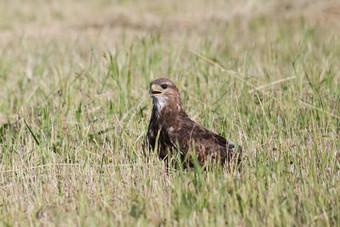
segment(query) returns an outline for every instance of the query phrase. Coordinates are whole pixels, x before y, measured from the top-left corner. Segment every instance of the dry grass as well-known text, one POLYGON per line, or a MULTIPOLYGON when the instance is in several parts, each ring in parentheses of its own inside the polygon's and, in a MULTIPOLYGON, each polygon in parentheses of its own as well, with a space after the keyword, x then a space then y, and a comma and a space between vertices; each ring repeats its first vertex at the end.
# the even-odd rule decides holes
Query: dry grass
POLYGON ((339 226, 340 123, 339 46, 340 4, 336 1, 175 1, 168 2, 151 1, 71 1, 16 0, 0 2, 0 149, 0 225, 242 225, 292 225, 339 226), (147 93, 148 84, 153 79, 161 76, 170 78, 179 86, 187 113, 197 122, 243 145, 246 149, 247 160, 241 174, 235 172, 229 173, 217 168, 207 173, 199 168, 190 171, 175 170, 166 175, 163 164, 157 157, 147 160, 142 156, 141 146, 151 112, 151 102, 147 93))

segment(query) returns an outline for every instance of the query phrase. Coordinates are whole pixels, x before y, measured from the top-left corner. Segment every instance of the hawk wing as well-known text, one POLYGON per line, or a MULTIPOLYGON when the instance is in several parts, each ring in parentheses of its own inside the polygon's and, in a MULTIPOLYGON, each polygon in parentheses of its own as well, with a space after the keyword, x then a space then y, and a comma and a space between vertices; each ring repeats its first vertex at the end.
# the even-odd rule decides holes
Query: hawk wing
POLYGON ((217 159, 221 159, 222 162, 226 162, 228 159, 227 143, 226 139, 219 135, 204 128, 187 117, 185 118, 178 119, 177 123, 177 127, 171 127, 166 130, 168 135, 167 136, 171 142, 172 146, 176 149, 181 151, 182 155, 187 156, 188 152, 192 150, 197 158, 200 164, 203 165, 205 161, 211 158, 212 160, 217 159))

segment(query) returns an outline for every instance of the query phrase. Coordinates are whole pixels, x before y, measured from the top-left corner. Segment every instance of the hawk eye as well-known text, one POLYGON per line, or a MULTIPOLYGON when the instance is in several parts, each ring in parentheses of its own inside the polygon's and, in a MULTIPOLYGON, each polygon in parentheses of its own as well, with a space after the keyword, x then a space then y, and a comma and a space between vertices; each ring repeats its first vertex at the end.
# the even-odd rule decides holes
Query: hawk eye
POLYGON ((165 89, 169 86, 167 84, 163 84, 161 85, 162 89, 165 89))

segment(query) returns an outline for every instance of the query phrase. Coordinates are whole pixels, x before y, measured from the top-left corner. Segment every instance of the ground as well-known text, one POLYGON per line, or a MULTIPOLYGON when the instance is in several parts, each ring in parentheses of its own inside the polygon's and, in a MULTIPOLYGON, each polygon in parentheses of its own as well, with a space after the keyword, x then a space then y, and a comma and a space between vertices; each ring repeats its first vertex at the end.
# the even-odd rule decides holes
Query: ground
POLYGON ((0 225, 94 225, 98 226, 117 225, 188 225, 275 226, 284 225, 339 226, 340 194, 340 63, 340 2, 335 0, 315 1, 306 0, 240 1, 154 1, 66 0, 56 1, 34 0, 0 1, 0 225), (151 100, 148 94, 148 83, 157 77, 166 77, 174 81, 181 93, 185 110, 193 120, 245 147, 245 160, 241 173, 217 168, 205 171, 197 167, 189 171, 173 168, 168 174, 164 165, 155 155, 145 159, 142 150, 142 144, 151 112, 151 100))

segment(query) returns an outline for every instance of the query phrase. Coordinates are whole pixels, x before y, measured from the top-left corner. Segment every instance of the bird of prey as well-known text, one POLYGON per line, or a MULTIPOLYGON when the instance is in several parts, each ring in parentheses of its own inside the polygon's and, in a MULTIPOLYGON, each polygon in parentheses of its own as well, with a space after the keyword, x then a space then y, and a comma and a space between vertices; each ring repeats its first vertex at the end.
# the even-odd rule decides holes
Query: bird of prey
POLYGON ((206 129, 189 118, 184 109, 178 89, 171 80, 164 78, 160 78, 151 82, 149 92, 153 102, 152 112, 147 134, 145 138, 146 144, 150 150, 157 152, 160 159, 164 160, 169 164, 169 154, 173 155, 180 155, 181 159, 185 167, 190 167, 194 166, 194 161, 198 162, 200 166, 204 166, 208 161, 214 163, 220 163, 224 166, 230 162, 240 164, 242 148, 235 149, 235 144, 232 142, 227 142, 225 138, 213 132, 206 129))

